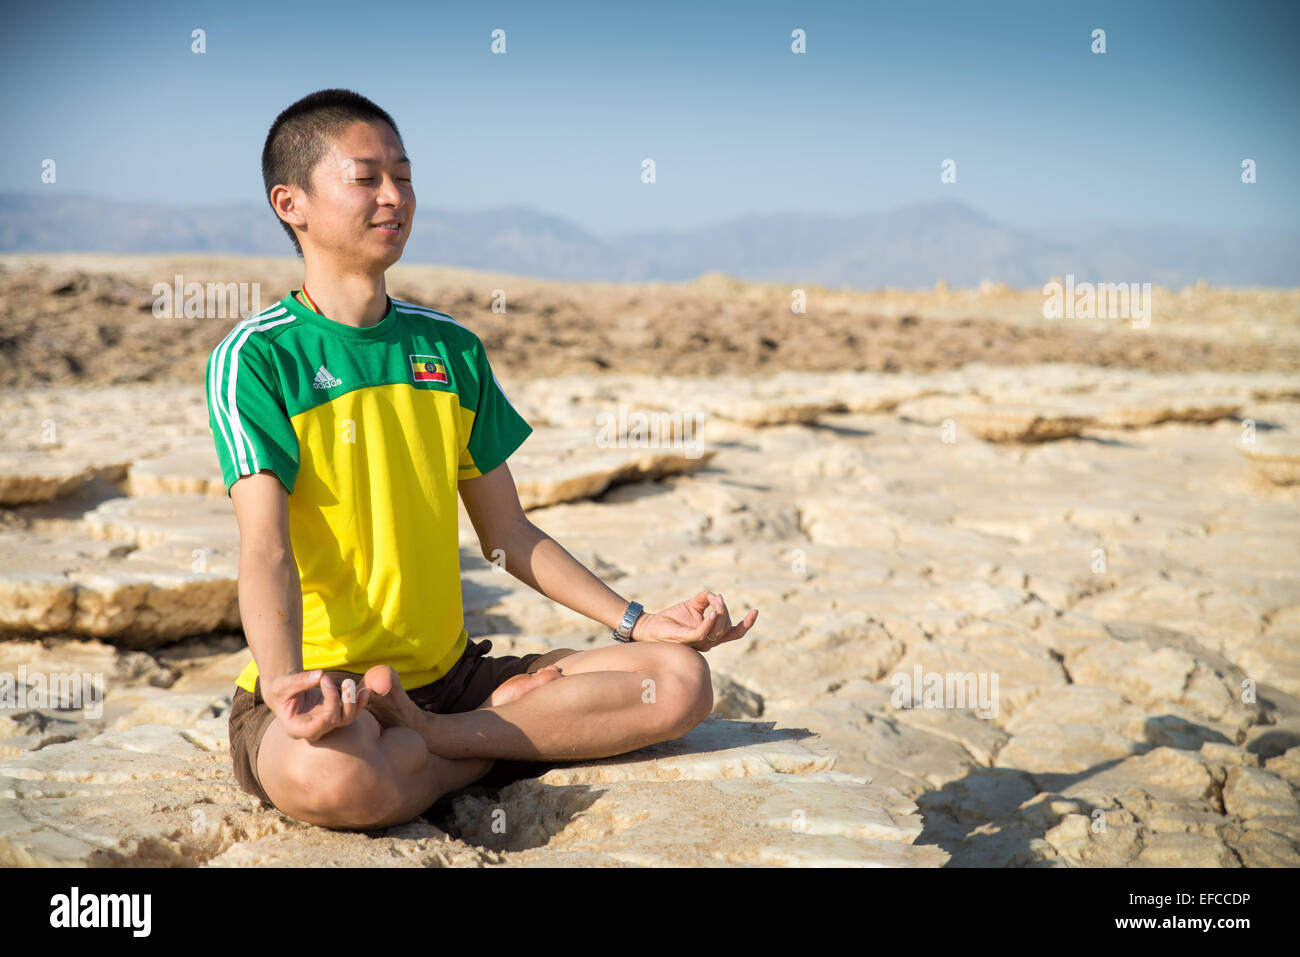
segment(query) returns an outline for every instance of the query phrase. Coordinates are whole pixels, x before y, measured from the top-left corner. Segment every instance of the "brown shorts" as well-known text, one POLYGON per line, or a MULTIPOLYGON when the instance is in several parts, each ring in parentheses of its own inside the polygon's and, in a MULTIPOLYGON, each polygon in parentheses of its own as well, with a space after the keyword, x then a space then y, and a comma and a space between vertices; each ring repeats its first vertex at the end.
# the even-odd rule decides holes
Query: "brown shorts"
MULTIPOLYGON (((439 680, 408 692, 411 699, 424 710, 438 714, 460 713, 473 710, 483 703, 502 682, 515 675, 534 672, 572 653, 573 649, 556 649, 549 652, 515 656, 487 657, 492 646, 490 640, 476 641, 469 638, 465 652, 449 672, 439 680)), ((274 806, 261 785, 257 775, 257 757, 262 738, 275 716, 262 697, 259 679, 252 694, 237 685, 229 718, 229 741, 235 776, 241 787, 267 804, 274 806)), ((352 675, 360 682, 362 675, 341 670, 329 670, 330 675, 352 675)))

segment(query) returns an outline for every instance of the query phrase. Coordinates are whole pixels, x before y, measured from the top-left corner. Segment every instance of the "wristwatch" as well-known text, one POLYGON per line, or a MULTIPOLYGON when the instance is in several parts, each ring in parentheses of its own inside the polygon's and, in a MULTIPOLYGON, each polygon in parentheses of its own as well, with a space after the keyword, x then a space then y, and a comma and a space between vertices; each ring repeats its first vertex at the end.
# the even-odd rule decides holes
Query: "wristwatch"
POLYGON ((611 635, 616 641, 628 643, 633 642, 632 631, 635 623, 643 611, 643 606, 634 601, 630 601, 623 617, 617 629, 612 630, 611 635))

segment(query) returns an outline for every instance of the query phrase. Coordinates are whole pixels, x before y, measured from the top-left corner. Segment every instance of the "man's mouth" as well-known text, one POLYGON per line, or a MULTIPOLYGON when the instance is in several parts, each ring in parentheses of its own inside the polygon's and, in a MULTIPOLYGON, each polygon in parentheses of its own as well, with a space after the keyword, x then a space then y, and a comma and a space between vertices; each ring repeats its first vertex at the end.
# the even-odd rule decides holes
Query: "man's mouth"
POLYGON ((389 223, 372 224, 372 228, 376 228, 391 234, 395 234, 401 231, 402 222, 393 222, 389 223))

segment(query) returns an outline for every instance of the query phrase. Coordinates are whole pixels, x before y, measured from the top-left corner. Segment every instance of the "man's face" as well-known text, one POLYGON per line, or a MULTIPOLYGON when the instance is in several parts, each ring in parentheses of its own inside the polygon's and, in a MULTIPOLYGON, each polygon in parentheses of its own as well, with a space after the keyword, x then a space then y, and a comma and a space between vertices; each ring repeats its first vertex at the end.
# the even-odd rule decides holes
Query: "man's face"
POLYGON ((308 229, 300 234, 300 243, 337 261, 378 274, 399 260, 411 230, 416 205, 411 166, 393 129, 387 123, 356 122, 333 140, 330 149, 312 171, 313 196, 301 198, 302 208, 308 220, 308 229))

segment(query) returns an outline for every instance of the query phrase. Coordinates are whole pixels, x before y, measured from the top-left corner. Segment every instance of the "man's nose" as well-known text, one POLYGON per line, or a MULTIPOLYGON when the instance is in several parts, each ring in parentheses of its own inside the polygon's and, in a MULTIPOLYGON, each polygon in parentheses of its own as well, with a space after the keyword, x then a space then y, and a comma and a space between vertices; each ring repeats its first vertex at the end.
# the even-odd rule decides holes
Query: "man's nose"
POLYGON ((383 178, 383 184, 380 195, 381 201, 394 206, 401 206, 403 202, 403 195, 395 179, 390 177, 383 178))

